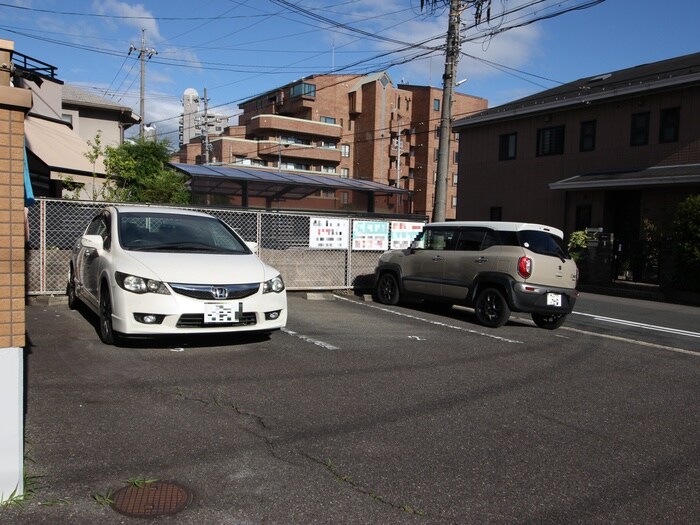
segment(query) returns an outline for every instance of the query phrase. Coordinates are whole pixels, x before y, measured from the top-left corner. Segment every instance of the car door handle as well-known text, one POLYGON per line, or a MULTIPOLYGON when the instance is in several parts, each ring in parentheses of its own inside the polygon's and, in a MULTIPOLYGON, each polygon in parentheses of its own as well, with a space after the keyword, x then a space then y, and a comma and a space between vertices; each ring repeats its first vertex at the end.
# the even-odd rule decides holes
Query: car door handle
POLYGON ((475 258, 475 263, 479 264, 488 262, 488 258, 483 256, 476 259, 475 258))
POLYGON ((434 261, 439 261, 443 260, 443 258, 442 256, 436 255, 437 256, 433 256, 432 259, 434 261))

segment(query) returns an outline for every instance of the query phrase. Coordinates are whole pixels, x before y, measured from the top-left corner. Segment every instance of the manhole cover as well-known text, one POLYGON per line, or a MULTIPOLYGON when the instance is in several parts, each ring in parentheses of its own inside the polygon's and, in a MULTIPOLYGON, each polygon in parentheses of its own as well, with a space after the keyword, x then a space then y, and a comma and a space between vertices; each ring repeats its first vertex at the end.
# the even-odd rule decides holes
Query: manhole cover
POLYGON ((138 486, 131 485, 118 490, 114 495, 112 508, 119 513, 132 517, 151 517, 155 516, 173 514, 183 510, 192 502, 192 494, 183 487, 171 482, 158 481, 138 486))

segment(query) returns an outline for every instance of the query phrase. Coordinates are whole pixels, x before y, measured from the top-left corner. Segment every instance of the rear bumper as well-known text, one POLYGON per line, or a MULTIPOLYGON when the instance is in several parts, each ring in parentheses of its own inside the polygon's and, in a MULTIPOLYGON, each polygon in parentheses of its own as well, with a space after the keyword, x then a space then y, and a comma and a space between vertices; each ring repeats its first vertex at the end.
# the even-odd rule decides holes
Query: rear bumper
POLYGON ((511 309, 515 311, 528 313, 551 314, 568 314, 572 312, 579 293, 576 289, 551 287, 519 282, 511 282, 511 309))

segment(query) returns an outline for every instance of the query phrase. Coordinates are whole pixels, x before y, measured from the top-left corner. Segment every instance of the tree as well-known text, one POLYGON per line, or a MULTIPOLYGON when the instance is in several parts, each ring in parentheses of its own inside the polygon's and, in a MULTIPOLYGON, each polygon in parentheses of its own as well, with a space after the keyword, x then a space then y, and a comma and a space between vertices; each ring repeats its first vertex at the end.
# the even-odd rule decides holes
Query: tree
POLYGON ((88 151, 83 154, 92 165, 92 200, 96 202, 98 194, 96 186, 97 179, 96 168, 96 164, 99 157, 104 155, 104 152, 102 148, 102 139, 101 135, 102 131, 98 130, 95 137, 94 142, 87 140, 87 144, 89 148, 88 151))
POLYGON ((105 166, 107 174, 107 188, 104 195, 107 200, 123 202, 190 204, 191 198, 185 175, 167 166, 170 155, 168 142, 139 139, 125 142, 117 147, 106 147, 105 152, 105 166))
POLYGON ((690 196, 678 205, 674 222, 674 232, 673 236, 677 261, 677 280, 685 288, 693 290, 700 290, 700 194, 690 196))

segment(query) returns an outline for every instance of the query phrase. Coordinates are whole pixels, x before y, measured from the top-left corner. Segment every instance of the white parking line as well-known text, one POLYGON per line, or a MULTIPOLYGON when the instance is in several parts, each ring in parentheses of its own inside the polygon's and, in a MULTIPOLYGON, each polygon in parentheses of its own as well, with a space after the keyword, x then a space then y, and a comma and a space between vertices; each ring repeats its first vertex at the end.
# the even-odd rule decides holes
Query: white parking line
POLYGON ((481 336, 490 338, 509 343, 518 344, 523 344, 522 341, 510 339, 499 336, 462 327, 447 324, 439 321, 435 321, 396 311, 370 303, 361 302, 341 296, 335 295, 334 297, 338 300, 342 300, 362 306, 379 310, 402 317, 404 317, 415 320, 438 326, 461 331, 481 336))
POLYGON ((340 348, 330 344, 323 341, 317 340, 299 333, 293 331, 286 328, 282 328, 281 331, 305 341, 329 350, 339 350, 340 348))
POLYGON ((696 338, 700 338, 700 333, 684 330, 641 323, 620 319, 573 311, 572 314, 590 317, 596 320, 633 327, 673 334, 696 338))

